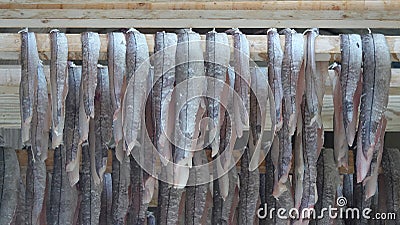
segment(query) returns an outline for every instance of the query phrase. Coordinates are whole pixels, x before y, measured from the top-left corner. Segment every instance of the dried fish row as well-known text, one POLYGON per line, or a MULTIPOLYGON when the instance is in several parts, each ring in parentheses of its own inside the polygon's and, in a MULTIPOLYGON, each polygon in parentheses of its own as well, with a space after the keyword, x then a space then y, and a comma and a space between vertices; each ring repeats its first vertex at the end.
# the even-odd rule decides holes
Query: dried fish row
POLYGON ((386 132, 382 125, 384 118, 384 114, 387 108, 390 82, 391 76, 391 59, 388 45, 384 36, 380 34, 368 34, 362 36, 363 60, 363 83, 358 130, 357 151, 357 157, 356 161, 357 171, 357 182, 365 181, 364 180, 368 173, 372 159, 373 153, 376 145, 382 132, 386 132))

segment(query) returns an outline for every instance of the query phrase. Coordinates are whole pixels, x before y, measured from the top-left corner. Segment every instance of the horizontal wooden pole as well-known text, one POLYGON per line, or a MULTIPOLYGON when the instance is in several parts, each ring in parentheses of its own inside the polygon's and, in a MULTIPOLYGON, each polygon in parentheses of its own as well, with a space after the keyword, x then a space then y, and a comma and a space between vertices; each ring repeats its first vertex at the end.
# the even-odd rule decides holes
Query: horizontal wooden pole
POLYGON ((222 27, 226 28, 235 27, 257 28, 276 27, 288 27, 301 28, 312 27, 331 28, 335 27, 348 28, 388 28, 399 27, 399 19, 400 1, 376 0, 334 1, 329 0, 313 1, 201 1, 197 0, 172 2, 163 0, 141 1, 130 1, 122 0, 110 2, 105 0, 99 0, 85 1, 73 0, 65 2, 56 2, 48 0, 16 0, 12 2, 8 0, 0 0, 0 27, 42 27, 49 28, 74 27, 92 27, 105 28, 135 26, 133 27, 160 28, 196 27, 201 28, 222 27))
MULTIPOLYGON (((315 47, 316 56, 318 61, 327 61, 340 60, 340 40, 339 36, 319 35, 316 40, 315 47)), ((0 33, 0 59, 18 59, 20 50, 21 42, 19 34, 4 33, 0 33)), ((247 35, 250 47, 250 56, 253 61, 267 61, 267 35, 247 35)), ((80 60, 82 56, 81 51, 81 39, 80 34, 67 34, 69 57, 70 60, 80 60)), ((38 51, 42 60, 50 60, 50 40, 48 34, 38 33, 36 35, 38 51)), ((399 61, 400 47, 400 36, 388 36, 386 37, 393 61, 399 61)), ((100 60, 107 60, 107 34, 100 34, 101 47, 100 50, 100 60)), ((154 48, 154 34, 146 34, 146 38, 150 52, 153 52, 154 48)), ((233 39, 229 36, 230 45, 233 46, 233 39)), ((284 44, 284 36, 281 36, 282 47, 284 44)), ((202 40, 205 40, 205 35, 201 35, 202 40)))

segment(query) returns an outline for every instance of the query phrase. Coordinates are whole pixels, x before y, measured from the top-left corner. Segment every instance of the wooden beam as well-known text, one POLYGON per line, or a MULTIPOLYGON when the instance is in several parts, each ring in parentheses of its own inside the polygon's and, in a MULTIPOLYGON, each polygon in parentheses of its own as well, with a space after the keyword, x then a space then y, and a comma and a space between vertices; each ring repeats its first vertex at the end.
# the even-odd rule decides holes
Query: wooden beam
POLYGON ((197 0, 173 2, 164 0, 140 1, 130 1, 122 0, 116 1, 96 0, 86 1, 72 0, 65 2, 54 3, 54 1, 46 0, 0 0, 0 12, 2 16, 0 20, 1 27, 39 27, 52 28, 71 27, 96 27, 101 28, 130 27, 163 28, 194 27, 203 28, 222 27, 226 28, 235 27, 250 27, 255 28, 278 27, 291 27, 298 28, 313 27, 330 28, 334 27, 351 28, 386 28, 399 27, 399 16, 400 5, 399 1, 375 0, 333 1, 329 0, 309 1, 225 1, 201 1, 197 0))
MULTIPOLYGON (((339 36, 321 35, 317 37, 315 47, 316 56, 318 61, 327 61, 340 60, 340 41, 339 36)), ((18 59, 20 50, 21 42, 19 34, 4 33, 0 33, 0 59, 18 59)), ((247 35, 250 47, 250 56, 253 61, 267 61, 267 35, 247 35)), ((81 39, 80 34, 67 34, 69 57, 70 60, 81 60, 81 39)), ((41 60, 50 60, 50 40, 48 34, 38 33, 36 35, 38 50, 41 60)), ((386 37, 392 57, 392 61, 399 61, 400 49, 400 36, 388 36, 386 37)), ((107 60, 107 34, 100 34, 101 47, 100 50, 100 60, 107 60)), ((146 34, 146 38, 150 53, 152 53, 154 49, 154 34, 146 34)), ((233 39, 229 36, 230 45, 233 46, 233 39)), ((281 36, 281 43, 284 44, 284 36, 281 36)), ((201 35, 202 40, 205 40, 205 35, 201 35)), ((203 49, 205 49, 204 42, 203 44, 203 49)))

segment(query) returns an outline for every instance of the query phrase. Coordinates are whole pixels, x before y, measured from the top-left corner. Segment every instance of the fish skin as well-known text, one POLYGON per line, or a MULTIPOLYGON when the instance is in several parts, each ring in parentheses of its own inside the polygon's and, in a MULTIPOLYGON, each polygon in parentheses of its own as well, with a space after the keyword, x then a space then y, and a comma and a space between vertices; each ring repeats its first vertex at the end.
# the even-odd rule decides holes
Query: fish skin
POLYGON ((208 160, 204 150, 202 151, 198 151, 194 153, 193 160, 194 167, 190 169, 189 183, 196 185, 186 187, 185 212, 185 224, 190 225, 194 225, 201 224, 202 219, 206 209, 206 203, 208 191, 208 184, 203 182, 209 175, 208 167, 200 167, 207 164, 208 160), (199 169, 195 167, 199 165, 199 169))
MULTIPOLYGON (((122 100, 126 86, 126 44, 125 35, 120 32, 109 32, 108 35, 108 45, 107 49, 108 59, 108 67, 111 102, 113 110, 113 126, 114 144, 118 145, 123 136, 122 129, 122 115, 121 111, 122 105, 122 100)), ((115 155, 121 160, 122 151, 115 155)), ((123 149, 117 148, 121 150, 123 149)))
POLYGON ((77 159, 78 155, 80 136, 79 129, 80 131, 79 114, 79 106, 81 91, 81 67, 75 66, 72 62, 68 62, 68 93, 65 102, 65 120, 63 136, 64 136, 64 145, 66 153, 66 172, 68 173, 70 185, 74 186, 79 179, 79 166, 77 166, 81 159, 77 159), (74 169, 78 167, 78 170, 74 169))
POLYGON ((238 215, 238 224, 252 224, 256 217, 256 212, 258 205, 259 192, 259 188, 260 180, 258 168, 252 171, 249 171, 249 166, 251 154, 248 148, 246 148, 242 156, 241 161, 240 182, 239 196, 238 215))
POLYGON ((175 187, 183 188, 187 182, 189 174, 189 167, 192 161, 193 153, 197 146, 196 140, 198 131, 196 127, 201 118, 198 114, 199 108, 205 108, 203 99, 198 97, 204 95, 206 87, 206 83, 204 79, 204 62, 200 39, 200 35, 192 31, 186 31, 178 35, 178 43, 176 51, 176 57, 175 78, 176 82, 175 93, 175 104, 176 114, 175 118, 178 119, 175 126, 175 144, 176 146, 173 158, 176 165, 174 165, 174 183, 175 187), (188 89, 192 90, 189 93, 188 89))
MULTIPOLYGON (((327 208, 336 204, 337 198, 337 194, 338 186, 340 185, 341 179, 336 163, 334 159, 333 149, 323 149, 317 163, 317 188, 319 197, 315 207, 316 212, 322 212, 322 208, 327 208)), ((311 224, 334 224, 335 219, 330 218, 328 213, 326 210, 324 213, 324 217, 315 221, 315 223, 310 223, 311 224)), ((335 220, 339 223, 340 218, 335 220)), ((352 206, 349 203, 348 206, 352 206)), ((310 221, 314 222, 314 220, 310 221)), ((350 199, 347 200, 350 201, 350 199)))
POLYGON ((1 198, 0 207, 0 224, 9 224, 13 221, 14 217, 18 216, 17 213, 18 204, 21 204, 18 199, 20 182, 20 169, 18 159, 15 150, 10 148, 1 146, 1 143, 0 145, 0 189, 1 193, 0 198, 1 198))
POLYGON ((372 158, 373 151, 382 131, 380 123, 382 122, 382 117, 387 108, 390 82, 391 76, 391 59, 388 45, 384 36, 380 34, 368 34, 362 36, 363 56, 363 63, 364 67, 363 72, 363 83, 358 131, 357 152, 356 167, 357 165, 357 181, 360 182, 364 180, 369 170, 372 158))
MULTIPOLYGON (((318 29, 314 28, 306 31, 305 33, 307 40, 306 49, 304 59, 305 57, 305 82, 306 86, 305 91, 306 98, 308 110, 311 115, 311 123, 315 121, 321 121, 321 119, 317 119, 320 117, 319 110, 317 90, 317 84, 316 86, 317 81, 320 77, 317 71, 315 53, 315 40, 319 34, 318 29)), ((324 87, 319 87, 322 88, 324 87)))
POLYGON ((107 66, 102 66, 98 65, 97 78, 97 84, 95 92, 94 108, 95 116, 95 131, 96 135, 95 146, 95 171, 92 172, 95 182, 102 181, 103 176, 106 169, 107 164, 109 144, 112 138, 112 128, 113 114, 111 106, 110 108, 111 102, 110 90, 109 81, 108 70, 107 66))
POLYGON ((207 92, 208 100, 207 114, 210 119, 209 130, 209 140, 211 140, 212 156, 213 157, 218 153, 220 144, 219 140, 221 125, 224 118, 224 108, 227 104, 227 92, 224 90, 227 77, 226 78, 227 69, 229 65, 230 55, 229 43, 227 34, 223 33, 218 33, 214 31, 206 33, 206 42, 205 65, 206 70, 205 75, 209 78, 207 84, 208 82, 207 92))
POLYGON ((303 127, 303 152, 304 166, 303 193, 300 208, 302 210, 306 208, 313 208, 318 198, 316 182, 317 176, 317 162, 318 158, 317 153, 317 131, 318 127, 316 121, 312 122, 313 116, 309 110, 307 103, 306 97, 304 96, 303 104, 302 108, 303 124, 302 129, 303 127))
POLYGON ((342 93, 343 110, 342 111, 343 115, 344 127, 346 134, 348 145, 352 146, 355 136, 356 124, 358 113, 360 94, 357 94, 357 90, 361 84, 361 77, 362 55, 362 47, 361 36, 357 34, 340 34, 341 60, 341 69, 340 82, 342 93))
POLYGON ((60 145, 59 147, 54 150, 54 161, 50 192, 50 209, 47 214, 47 225, 58 224, 65 224, 72 225, 73 223, 78 204, 78 191, 76 186, 71 186, 69 182, 67 174, 64 166, 66 162, 66 151, 64 145, 60 145))
POLYGON ((340 79, 342 70, 340 65, 334 64, 332 68, 334 69, 335 73, 334 77, 330 77, 333 84, 333 93, 334 115, 334 151, 335 161, 338 167, 344 166, 346 169, 348 166, 348 151, 349 149, 347 143, 346 134, 344 126, 344 120, 342 111, 343 111, 342 95, 343 93, 340 79))
POLYGON ((285 45, 283 58, 282 63, 282 76, 283 96, 283 100, 286 108, 283 108, 283 111, 287 111, 289 118, 289 134, 293 135, 295 131, 297 120, 297 114, 296 109, 298 109, 301 101, 296 99, 299 94, 302 95, 302 93, 297 93, 299 88, 297 84, 304 79, 299 79, 301 68, 303 63, 304 53, 304 39, 302 34, 297 34, 294 30, 286 29, 282 31, 285 36, 285 45))
POLYGON ((38 70, 37 75, 34 79, 34 97, 32 118, 31 125, 31 141, 33 156, 33 160, 38 160, 44 162, 47 158, 47 156, 49 137, 50 121, 51 115, 50 111, 48 94, 47 87, 47 83, 43 69, 43 65, 39 61, 37 69, 38 70))
POLYGON ((155 126, 154 125, 155 133, 155 146, 165 160, 162 159, 163 164, 171 160, 172 156, 172 149, 168 139, 166 138, 171 137, 172 131, 172 126, 169 125, 171 120, 169 114, 171 101, 175 80, 175 63, 177 39, 177 35, 174 33, 157 32, 155 36, 154 59, 154 85, 152 89, 153 97, 154 120, 155 126))
POLYGON ((233 32, 234 58, 234 62, 235 78, 234 89, 240 99, 234 99, 235 115, 235 122, 237 137, 240 138, 242 137, 244 127, 249 125, 249 121, 250 105, 250 88, 251 80, 249 60, 250 53, 249 48, 249 44, 246 36, 237 29, 233 32))
MULTIPOLYGON (((118 150, 113 150, 112 175, 112 186, 113 184, 112 190, 113 194, 112 207, 112 224, 119 225, 123 225, 125 221, 125 218, 127 214, 129 205, 129 192, 128 194, 130 183, 130 157, 124 155, 123 162, 119 161, 115 156, 118 150)), ((121 143, 117 145, 116 144, 116 148, 123 148, 122 143, 121 143)))
POLYGON ((279 35, 276 29, 271 29, 267 31, 268 41, 268 82, 271 88, 273 95, 275 103, 275 119, 276 117, 275 132, 276 132, 281 128, 282 124, 282 107, 283 91, 281 75, 282 71, 282 65, 283 53, 280 41, 279 35))
MULTIPOLYGON (((384 175, 387 180, 386 186, 392 188, 387 188, 388 192, 387 191, 386 206, 387 212, 392 212, 396 213, 396 215, 400 215, 400 207, 399 209, 400 201, 400 180, 396 178, 398 178, 400 174, 400 168, 398 163, 398 159, 400 159, 400 153, 399 149, 389 148, 385 148, 383 153, 382 166, 384 175)), ((400 223, 400 218, 397 216, 395 222, 400 223)))
POLYGON ((27 149, 28 153, 28 162, 26 178, 26 196, 25 203, 27 216, 26 214, 26 224, 33 225, 39 225, 40 223, 41 217, 43 217, 45 213, 45 206, 44 202, 45 198, 46 180, 46 166, 44 161, 40 160, 35 160, 34 153, 30 147, 27 149))
POLYGON ((294 172, 293 170, 294 178, 294 188, 295 192, 294 201, 295 205, 294 205, 296 209, 300 209, 301 202, 303 194, 303 184, 305 168, 304 161, 304 151, 303 146, 304 148, 303 137, 303 118, 304 117, 300 116, 297 119, 297 131, 295 135, 294 156, 294 172))
POLYGON ((20 101, 21 121, 21 129, 22 143, 26 146, 30 146, 30 133, 32 116, 33 112, 34 92, 34 80, 37 75, 37 66, 39 59, 35 35, 33 32, 22 31, 21 34, 21 80, 19 88, 20 101))
POLYGON ((317 78, 315 83, 317 92, 318 104, 318 117, 317 121, 318 127, 318 149, 317 156, 319 156, 324 144, 324 129, 323 125, 322 116, 323 101, 325 93, 325 81, 327 76, 328 78, 329 74, 329 62, 316 62, 317 74, 318 72, 317 78))
POLYGON ((109 173, 105 173, 103 179, 103 190, 101 194, 101 209, 100 214, 99 225, 107 225, 112 224, 112 181, 111 174, 109 173))
POLYGON ((147 94, 147 88, 149 77, 149 73, 150 63, 148 59, 149 57, 149 52, 145 36, 141 33, 134 29, 130 29, 126 34, 126 42, 127 46, 126 51, 126 78, 128 83, 123 100, 122 112, 123 132, 125 143, 125 150, 127 155, 129 155, 133 148, 141 144, 137 140, 141 130, 142 117, 144 111, 147 94))
POLYGON ((100 39, 98 33, 90 32, 85 32, 81 34, 82 50, 82 77, 83 97, 85 113, 89 118, 94 118, 94 101, 95 91, 97 83, 97 65, 99 56, 100 48, 100 39))
POLYGON ((66 36, 64 33, 60 33, 57 29, 50 32, 51 53, 50 68, 50 81, 52 113, 52 147, 53 149, 57 147, 62 143, 63 139, 63 133, 65 122, 65 101, 68 91, 68 75, 67 71, 68 49, 68 44, 66 36))
MULTIPOLYGON (((99 224, 100 211, 101 203, 101 194, 103 185, 99 183, 100 184, 95 184, 92 175, 94 161, 93 154, 93 146, 90 146, 90 144, 84 143, 82 146, 82 158, 81 173, 81 177, 79 181, 79 185, 81 194, 81 199, 79 209, 79 220, 78 224, 84 225, 89 224, 99 224)), ((92 121, 90 127, 91 125, 90 138, 91 140, 95 139, 93 130, 94 126, 92 121)))
POLYGON ((382 117, 382 121, 380 124, 381 127, 377 128, 383 131, 380 132, 380 136, 377 143, 376 143, 371 162, 370 169, 366 177, 363 182, 363 183, 365 190, 365 198, 368 199, 375 195, 377 193, 378 189, 378 181, 379 169, 381 165, 382 157, 384 149, 384 141, 385 133, 387 122, 387 120, 385 116, 382 117))
MULTIPOLYGON (((250 67, 251 80, 250 107, 250 111, 251 115, 249 119, 250 123, 249 153, 249 165, 248 169, 252 171, 258 168, 258 167, 264 159, 270 149, 271 142, 263 142, 264 133, 267 115, 267 106, 269 102, 272 106, 275 103, 271 97, 273 94, 268 85, 267 71, 258 67, 250 67)), ((275 119, 275 114, 270 114, 272 123, 274 123, 275 119)), ((275 129, 275 126, 271 126, 271 133, 274 133, 275 129)))

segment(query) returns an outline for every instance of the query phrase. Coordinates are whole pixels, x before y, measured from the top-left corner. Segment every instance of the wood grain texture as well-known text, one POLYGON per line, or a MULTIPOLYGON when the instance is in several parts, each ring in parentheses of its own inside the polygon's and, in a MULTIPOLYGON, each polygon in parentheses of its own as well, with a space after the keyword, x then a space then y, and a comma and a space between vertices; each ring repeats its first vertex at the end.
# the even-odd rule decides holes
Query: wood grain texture
POLYGON ((110 2, 103 0, 94 0, 83 3, 78 0, 74 0, 66 2, 45 0, 19 0, 11 2, 7 0, 0 0, 0 8, 2 17, 0 21, 1 27, 126 27, 126 24, 137 27, 211 27, 216 26, 229 28, 234 27, 250 27, 271 27, 350 27, 355 28, 378 27, 382 28, 397 27, 399 23, 399 16, 397 12, 400 8, 400 3, 396 1, 374 1, 370 0, 342 1, 323 0, 315 1, 243 1, 239 0, 229 1, 201 1, 197 0, 172 2, 163 0, 156 0, 143 2, 137 1, 129 2, 125 0, 121 0, 110 2))

